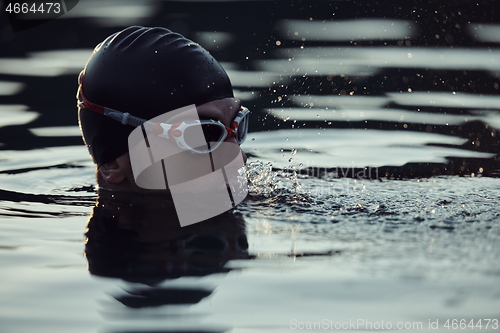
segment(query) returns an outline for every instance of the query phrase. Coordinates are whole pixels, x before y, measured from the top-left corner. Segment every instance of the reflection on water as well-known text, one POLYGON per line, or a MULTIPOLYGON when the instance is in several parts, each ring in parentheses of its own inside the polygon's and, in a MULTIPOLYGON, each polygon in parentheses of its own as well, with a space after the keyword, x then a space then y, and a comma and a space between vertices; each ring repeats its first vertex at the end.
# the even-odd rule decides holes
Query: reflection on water
POLYGON ((99 198, 88 224, 86 247, 85 251, 91 273, 95 275, 120 278, 130 281, 156 284, 168 278, 193 275, 199 276, 221 272, 227 272, 223 267, 228 260, 248 258, 248 245, 245 233, 244 221, 240 216, 229 213, 186 227, 181 227, 176 215, 172 201, 162 196, 120 196, 119 194, 103 193, 99 198))
POLYGON ((64 137, 69 137, 71 136, 78 137, 82 135, 78 126, 58 126, 56 127, 49 127, 33 128, 29 129, 31 133, 38 137, 42 136, 46 136, 57 137, 57 136, 64 137))
POLYGON ((251 154, 255 153, 260 159, 270 162, 277 167, 284 167, 291 164, 301 167, 318 167, 322 168, 343 167, 380 167, 388 165, 404 165, 411 162, 446 163, 447 156, 478 158, 488 159, 495 156, 495 154, 477 152, 448 147, 442 147, 438 145, 449 145, 458 146, 464 143, 465 139, 431 133, 384 131, 378 130, 364 130, 330 129, 324 128, 320 129, 301 129, 299 135, 295 137, 293 130, 279 130, 272 132, 261 132, 252 134, 253 141, 246 142, 243 147, 251 154))
POLYGON ((92 50, 56 50, 58 51, 39 52, 31 53, 28 58, 19 59, 11 58, 4 58, 0 60, 0 74, 8 75, 31 76, 38 76, 45 77, 58 76, 68 74, 77 74, 81 71, 87 60, 92 52, 92 50))
POLYGON ((21 91, 24 87, 26 85, 20 82, 0 81, 0 95, 15 95, 21 91))
POLYGON ((62 17, 68 19, 81 17, 92 20, 101 26, 110 27, 116 27, 132 25, 139 25, 153 15, 156 8, 154 1, 143 1, 139 2, 131 0, 120 0, 119 6, 115 1, 91 0, 79 1, 77 8, 75 8, 62 17))
POLYGON ((451 92, 447 93, 441 92, 427 92, 413 91, 410 93, 387 93, 382 96, 324 96, 318 95, 296 96, 291 96, 291 100, 296 104, 303 106, 314 106, 321 108, 365 107, 369 108, 386 106, 391 103, 407 106, 436 107, 450 108, 449 112, 454 110, 451 108, 460 108, 460 114, 469 109, 493 109, 497 110, 500 103, 500 96, 494 95, 482 95, 451 92))
POLYGON ((469 32, 478 40, 484 42, 492 42, 496 43, 500 42, 500 25, 496 24, 488 24, 483 23, 479 24, 470 24, 468 27, 469 32))
POLYGON ((377 5, 363 6, 346 1, 319 1, 291 5, 273 1, 134 1, 82 1, 62 19, 13 35, 2 22, 0 28, 0 261, 2 272, 0 322, 5 331, 40 332, 289 332, 291 320, 308 322, 326 319, 342 322, 362 318, 376 322, 424 322, 439 319, 441 332, 446 318, 499 318, 498 258, 500 254, 498 132, 500 128, 498 18, 490 6, 479 3, 413 5, 401 2, 402 10, 377 5), (138 198, 94 194, 95 169, 79 137, 75 111, 76 77, 96 43, 129 23, 172 27, 205 46, 223 63, 235 88, 235 96, 252 110, 251 132, 243 147, 250 157, 248 168, 250 196, 237 209, 205 222, 180 229, 167 200, 148 197, 138 198))
MULTIPOLYGON (((321 109, 289 108, 291 109, 268 109, 267 111, 274 116, 281 119, 294 122, 299 121, 321 121, 331 125, 331 121, 342 121, 346 122, 367 121, 381 121, 405 123, 430 124, 437 125, 462 125, 469 121, 482 121, 491 125, 498 129, 500 124, 498 114, 494 113, 485 113, 485 115, 461 115, 445 114, 425 112, 416 112, 398 109, 374 109, 366 108, 333 110, 321 109)), ((300 128, 299 124, 293 128, 300 128)))
MULTIPOLYGON (((195 330, 224 331, 232 327, 265 332, 269 328, 286 330, 291 319, 318 320, 331 317, 332 308, 338 309, 333 320, 355 319, 362 307, 371 320, 400 321, 425 321, 436 316, 496 316, 499 242, 498 205, 498 179, 451 177, 405 181, 375 181, 345 178, 325 174, 322 179, 303 176, 299 178, 302 188, 297 192, 292 191, 289 178, 260 165, 251 181, 272 186, 274 191, 265 193, 254 192, 237 210, 206 222, 180 228, 172 216, 169 204, 163 198, 143 198, 132 203, 125 197, 101 196, 92 211, 83 249, 82 232, 92 205, 93 194, 82 189, 77 193, 66 189, 64 196, 4 194, 1 202, 31 210, 27 216, 18 210, 2 215, 2 254, 5 271, 1 306, 4 325, 30 330, 30 325, 20 323, 30 308, 29 319, 55 332, 62 319, 53 312, 80 323, 82 332, 94 327, 114 332, 195 330), (75 205, 82 195, 89 195, 85 206, 75 205), (44 316, 42 307, 53 313, 44 316), (95 278, 89 280, 87 268, 95 278)), ((23 177, 32 183, 17 186, 19 193, 30 191, 30 185, 36 183, 44 193, 52 192, 50 185, 33 181, 60 174, 57 168, 45 175, 28 170, 23 177)), ((93 173, 91 166, 79 169, 72 169, 64 183, 93 173)))
MULTIPOLYGON (((203 45, 208 51, 216 50, 220 48, 222 49, 229 45, 233 41, 237 38, 234 34, 226 32, 215 31, 211 32, 203 31, 199 31, 201 32, 196 33, 196 38, 193 40, 203 45)), ((229 68, 224 68, 227 69, 229 68)))
POLYGON ((417 29, 412 22, 392 19, 363 19, 359 20, 333 21, 329 22, 321 21, 285 20, 279 23, 281 34, 284 38, 302 41, 310 40, 317 41, 348 41, 371 40, 377 39, 380 40, 400 40, 409 39, 417 34, 417 29))
POLYGON ((22 105, 0 105, 0 112, 2 116, 0 119, 0 127, 6 126, 17 125, 25 124, 31 122, 39 116, 39 112, 27 111, 29 107, 22 105))
MULTIPOLYGON (((245 232, 245 223, 241 215, 229 212, 203 222, 181 228, 175 213, 173 202, 162 195, 154 195, 138 197, 134 195, 122 195, 103 192, 99 197, 87 227, 85 253, 90 273, 96 276, 117 278, 126 281, 122 291, 111 295, 118 303, 106 304, 102 311, 109 320, 127 317, 129 321, 141 319, 143 314, 139 309, 152 309, 148 314, 153 324, 157 325, 155 318, 178 313, 169 320, 168 327, 189 326, 183 313, 188 305, 196 305, 213 293, 213 288, 197 284, 186 286, 179 286, 168 284, 168 280, 192 276, 199 277, 214 274, 231 272, 231 268, 224 267, 229 260, 238 260, 249 259, 247 238, 245 232)), ((193 324, 201 320, 205 315, 199 313, 189 315, 189 322, 193 324)), ((213 325, 203 325, 205 330, 213 325)))
POLYGON ((387 95, 392 102, 402 105, 429 107, 458 108, 462 109, 464 111, 463 109, 492 109, 499 110, 500 96, 496 95, 492 95, 459 93, 454 92, 450 93, 422 92, 413 92, 411 93, 388 93, 387 95))
POLYGON ((226 71, 234 87, 259 88, 263 88, 268 87, 281 79, 281 75, 279 74, 268 72, 266 72, 236 71, 238 70, 228 69, 226 71))
POLYGON ((348 68, 357 68, 368 70, 373 68, 373 70, 388 68, 406 68, 448 70, 488 70, 494 73, 500 69, 499 48, 473 49, 444 47, 440 48, 412 47, 309 47, 303 48, 278 49, 278 54, 284 60, 263 61, 258 64, 260 69, 273 72, 282 69, 286 73, 294 73, 294 75, 338 75, 342 74, 346 75, 365 76, 376 73, 357 74, 348 68))

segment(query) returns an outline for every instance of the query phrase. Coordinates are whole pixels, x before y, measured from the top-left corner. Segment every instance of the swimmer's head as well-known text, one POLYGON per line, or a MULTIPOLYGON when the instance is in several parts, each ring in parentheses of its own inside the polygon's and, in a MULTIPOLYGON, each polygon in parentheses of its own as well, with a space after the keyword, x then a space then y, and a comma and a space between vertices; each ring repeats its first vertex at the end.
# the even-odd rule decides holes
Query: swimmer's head
MULTIPOLYGON (((222 67, 203 47, 179 34, 164 28, 152 28, 133 26, 111 35, 96 47, 82 72, 80 84, 90 102, 126 113, 144 119, 150 119, 169 111, 193 104, 197 106, 216 104, 238 103, 234 99, 230 80, 222 67)), ((79 111, 79 121, 84 141, 94 162, 99 166, 115 160, 128 152, 128 137, 135 128, 95 112, 82 108, 79 111)))

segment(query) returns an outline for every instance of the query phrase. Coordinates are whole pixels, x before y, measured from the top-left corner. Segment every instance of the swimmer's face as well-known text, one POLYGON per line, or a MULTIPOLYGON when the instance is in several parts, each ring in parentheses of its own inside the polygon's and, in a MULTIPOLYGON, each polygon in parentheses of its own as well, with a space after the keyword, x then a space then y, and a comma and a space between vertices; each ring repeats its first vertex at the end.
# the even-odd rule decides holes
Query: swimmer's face
MULTIPOLYGON (((110 189, 121 190, 125 190, 137 192, 157 192, 162 190, 151 190, 142 188, 136 184, 131 165, 129 152, 114 160, 99 167, 99 185, 110 189)), ((227 98, 206 103, 197 107, 197 112, 200 120, 212 120, 219 121, 226 126, 230 127, 241 106, 241 101, 234 98, 227 98)), ((170 168, 175 168, 175 170, 181 170, 185 175, 196 174, 198 166, 202 157, 198 154, 189 152, 189 153, 178 154, 170 168)), ((238 154, 242 154, 243 164, 248 159, 242 151, 234 136, 230 136, 223 142, 231 144, 226 146, 232 151, 229 154, 219 154, 219 163, 225 165, 231 161, 230 157, 238 154), (227 155, 227 160, 224 159, 227 155)), ((204 184, 204 187, 210 188, 211 184, 204 184)), ((171 121, 175 123, 175 115, 171 121)), ((172 147, 173 151, 178 147, 172 147)), ((164 144, 171 144, 168 141, 164 144)))

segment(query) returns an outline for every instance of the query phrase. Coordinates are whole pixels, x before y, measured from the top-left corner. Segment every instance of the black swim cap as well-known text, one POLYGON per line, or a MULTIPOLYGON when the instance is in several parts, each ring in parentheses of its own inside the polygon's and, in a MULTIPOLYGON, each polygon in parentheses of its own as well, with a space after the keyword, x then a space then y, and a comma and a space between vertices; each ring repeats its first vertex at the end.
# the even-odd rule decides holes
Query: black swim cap
MULTIPOLYGON (((85 67, 82 85, 86 96, 90 102, 146 119, 150 119, 164 113, 192 104, 200 105, 209 102, 233 96, 232 86, 226 73, 220 64, 200 45, 184 37, 165 28, 156 27, 152 28, 133 26, 111 35, 96 47, 85 67)), ((101 165, 115 159, 128 151, 128 136, 134 130, 133 126, 122 124, 108 117, 86 109, 79 109, 79 121, 84 140, 95 163, 101 165)))

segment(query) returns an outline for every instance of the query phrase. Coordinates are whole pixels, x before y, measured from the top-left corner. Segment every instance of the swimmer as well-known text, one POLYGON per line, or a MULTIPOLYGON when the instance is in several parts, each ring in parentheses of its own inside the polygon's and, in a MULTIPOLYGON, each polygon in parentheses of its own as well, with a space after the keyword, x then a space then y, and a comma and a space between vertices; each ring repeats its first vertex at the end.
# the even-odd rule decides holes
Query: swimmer
POLYGON ((111 35, 96 47, 79 77, 78 102, 78 117, 83 139, 97 168, 96 177, 99 190, 145 193, 169 190, 170 181, 157 186, 155 178, 150 178, 151 186, 139 186, 131 157, 129 137, 134 130, 139 131, 151 123, 151 131, 164 137, 161 145, 171 145, 176 157, 170 159, 171 167, 185 174, 197 171, 201 159, 209 155, 212 162, 212 171, 215 171, 212 153, 223 151, 218 145, 227 144, 230 152, 219 153, 219 157, 226 160, 218 162, 228 164, 236 155, 245 163, 246 157, 239 146, 245 138, 248 127, 248 111, 233 94, 231 83, 224 69, 203 47, 179 34, 164 28, 152 28, 133 26, 111 35), (209 148, 203 151, 189 144, 189 129, 194 127, 202 128, 204 137, 211 136, 209 148), (185 119, 178 112, 169 123, 149 120, 189 106, 195 106, 198 119, 185 119), (171 127, 178 129, 172 136, 171 127))

